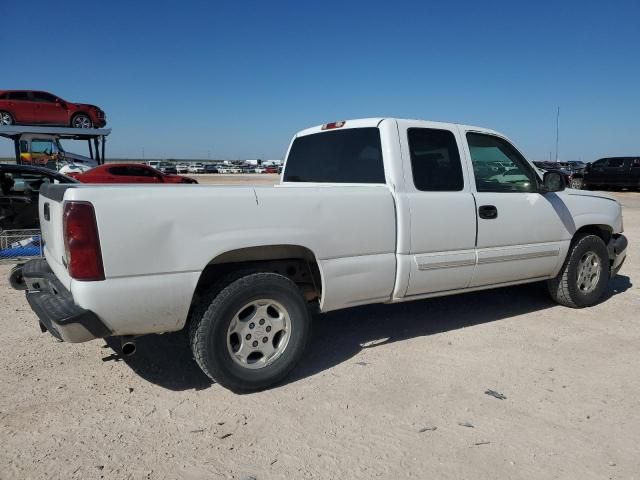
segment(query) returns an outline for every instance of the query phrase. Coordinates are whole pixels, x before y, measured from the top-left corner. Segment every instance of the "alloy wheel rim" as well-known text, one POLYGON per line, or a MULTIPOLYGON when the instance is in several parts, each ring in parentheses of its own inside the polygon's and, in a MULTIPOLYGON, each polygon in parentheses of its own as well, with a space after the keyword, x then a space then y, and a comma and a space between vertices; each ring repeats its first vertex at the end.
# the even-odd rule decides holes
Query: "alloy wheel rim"
POLYGON ((10 125, 12 124, 12 120, 10 115, 8 113, 4 112, 3 112, 1 113, 0 114, 0 125, 10 125))
POLYGON ((272 299, 259 299, 247 303, 237 311, 230 323, 227 333, 227 349, 233 361, 244 368, 251 369, 259 369, 270 365, 278 359, 286 349, 290 338, 291 325, 290 316, 282 304, 272 299))
POLYGON ((582 293, 587 294, 593 292, 599 283, 602 267, 600 260, 596 253, 592 251, 587 251, 581 258, 578 263, 577 274, 577 284, 578 288, 582 293))
POLYGON ((91 127, 91 123, 88 117, 87 117, 83 115, 78 115, 74 120, 74 126, 77 128, 89 128, 91 127))

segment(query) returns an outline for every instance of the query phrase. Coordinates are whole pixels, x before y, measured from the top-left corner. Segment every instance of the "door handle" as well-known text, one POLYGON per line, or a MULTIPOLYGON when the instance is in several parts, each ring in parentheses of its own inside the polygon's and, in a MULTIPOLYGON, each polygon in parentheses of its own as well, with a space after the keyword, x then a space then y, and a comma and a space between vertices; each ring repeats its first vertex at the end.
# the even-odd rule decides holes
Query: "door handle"
POLYGON ((498 216, 498 212, 496 207, 492 205, 483 205, 478 208, 479 217, 483 219, 496 219, 498 216))

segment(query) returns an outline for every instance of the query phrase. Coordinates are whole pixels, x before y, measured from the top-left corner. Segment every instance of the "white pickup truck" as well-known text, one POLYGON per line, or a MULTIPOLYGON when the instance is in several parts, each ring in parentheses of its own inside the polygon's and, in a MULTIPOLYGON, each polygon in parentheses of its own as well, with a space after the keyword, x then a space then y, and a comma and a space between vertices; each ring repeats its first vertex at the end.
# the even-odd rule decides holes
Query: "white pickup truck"
POLYGON ((75 343, 108 336, 124 336, 128 352, 134 349, 131 337, 188 329, 194 357, 207 376, 236 392, 263 389, 282 380, 300 359, 310 334, 311 314, 371 303, 393 303, 546 280, 551 296, 562 305, 578 308, 596 304, 625 259, 627 242, 623 234, 621 206, 611 195, 566 189, 561 175, 553 171, 542 175, 502 134, 486 129, 455 124, 385 118, 330 123, 298 132, 291 143, 280 184, 273 186, 204 186, 44 185, 40 192, 40 213, 45 259, 29 261, 21 269, 26 296, 44 328, 59 339, 75 343))

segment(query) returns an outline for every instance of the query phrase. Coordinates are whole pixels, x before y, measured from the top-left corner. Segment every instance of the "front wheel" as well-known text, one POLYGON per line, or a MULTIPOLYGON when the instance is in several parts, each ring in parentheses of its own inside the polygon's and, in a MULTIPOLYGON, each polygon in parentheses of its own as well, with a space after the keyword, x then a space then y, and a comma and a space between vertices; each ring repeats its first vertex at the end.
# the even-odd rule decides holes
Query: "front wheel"
POLYGON ((14 125, 14 119, 12 115, 8 112, 4 111, 0 111, 0 126, 14 125))
POLYGON ((92 128, 93 125, 91 120, 89 116, 85 114, 77 114, 72 118, 71 125, 74 128, 92 128))
POLYGON ((594 305, 598 302, 604 293, 610 274, 609 260, 607 248, 603 240, 598 235, 584 234, 579 236, 573 241, 564 264, 557 277, 547 281, 549 293, 554 300, 562 305, 574 308, 582 308, 594 305))
POLYGON ((264 389, 279 382, 287 376, 301 358, 310 334, 311 320, 306 303, 298 286, 286 277, 272 273, 253 273, 227 283, 202 310, 207 309, 202 313, 196 313, 190 326, 191 346, 195 360, 204 372, 214 381, 235 392, 249 392, 264 389))
POLYGON ((572 178, 570 182, 570 188, 575 189, 582 189, 583 187, 583 179, 581 178, 572 178))

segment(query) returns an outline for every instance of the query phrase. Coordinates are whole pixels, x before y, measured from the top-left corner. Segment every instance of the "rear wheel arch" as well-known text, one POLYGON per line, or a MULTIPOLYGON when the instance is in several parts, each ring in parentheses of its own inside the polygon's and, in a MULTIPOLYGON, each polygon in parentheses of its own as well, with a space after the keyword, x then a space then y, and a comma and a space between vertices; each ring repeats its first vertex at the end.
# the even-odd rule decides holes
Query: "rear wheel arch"
POLYGON ((213 258, 205 267, 200 275, 193 294, 189 316, 190 318, 201 303, 208 303, 208 298, 215 295, 227 284, 238 278, 254 273, 277 273, 290 279, 300 288, 307 302, 320 304, 322 298, 324 281, 320 265, 316 256, 309 248, 298 245, 282 245, 268 245, 242 248, 227 251, 213 258))

